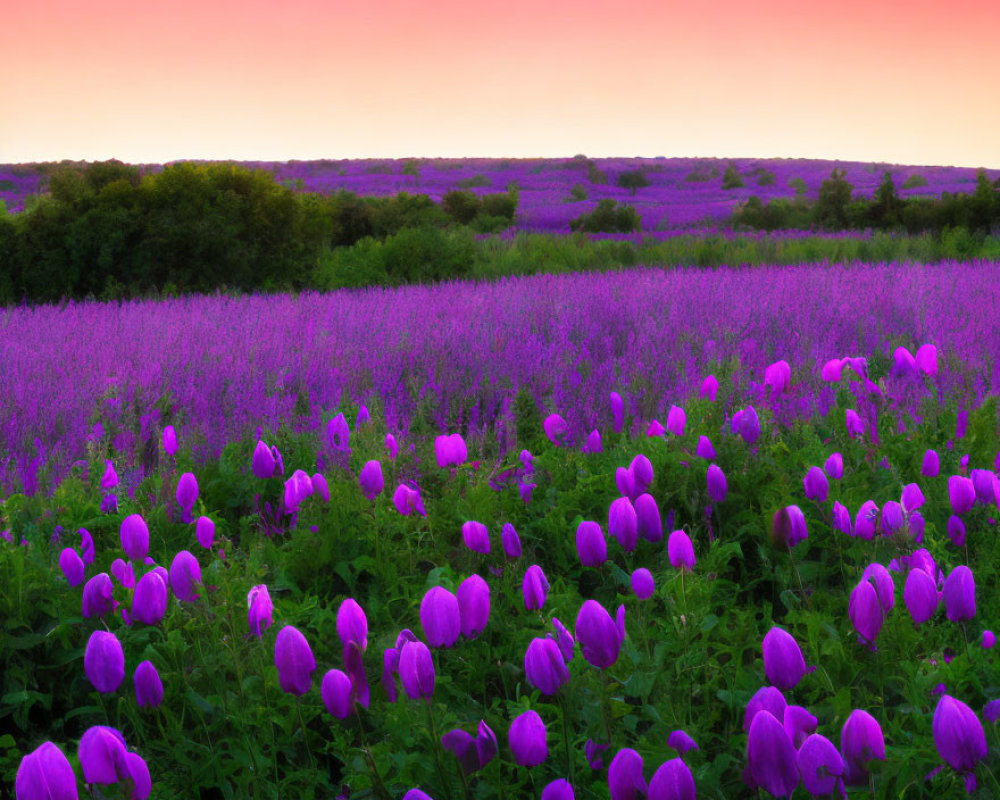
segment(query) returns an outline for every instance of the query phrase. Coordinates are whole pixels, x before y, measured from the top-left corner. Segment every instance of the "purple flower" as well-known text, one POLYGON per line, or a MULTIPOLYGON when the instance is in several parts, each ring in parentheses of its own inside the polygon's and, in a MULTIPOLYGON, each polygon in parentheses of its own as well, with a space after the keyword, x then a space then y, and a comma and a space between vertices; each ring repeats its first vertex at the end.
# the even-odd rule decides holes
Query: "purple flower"
POLYGON ((175 596, 183 602, 193 602, 198 599, 199 595, 195 590, 201 582, 200 566, 196 558, 188 550, 182 550, 176 554, 171 564, 169 575, 170 586, 175 596))
POLYGON ((390 461, 395 461, 398 454, 398 443, 393 435, 387 433, 384 441, 384 445, 389 455, 390 461))
POLYGON ((878 518, 878 507, 872 500, 868 500, 860 507, 855 519, 854 531, 853 536, 867 540, 873 540, 878 518))
POLYGON ((457 590, 456 595, 459 608, 461 633, 468 639, 475 639, 484 630, 489 618, 490 608, 490 592, 489 585, 479 574, 474 574, 462 581, 457 590))
POLYGON ((589 598, 582 605, 575 623, 575 637, 580 644, 584 659, 592 665, 601 669, 606 669, 615 663, 619 654, 622 638, 618 626, 601 604, 589 598))
POLYGON ((464 522, 461 529, 463 541, 466 547, 471 550, 483 554, 490 554, 490 544, 488 531, 486 525, 480 522, 471 520, 464 522))
POLYGON ((839 779, 843 776, 845 769, 843 759, 833 744, 825 737, 814 733, 806 738, 798 750, 797 763, 806 790, 814 797, 831 795, 835 792, 839 779))
POLYGON ((696 446, 695 455, 709 461, 715 460, 716 453, 710 440, 707 436, 701 435, 696 446))
POLYGON ((422 516, 427 516, 419 489, 414 485, 408 485, 404 483, 397 487, 393 497, 393 502, 398 512, 403 516, 408 516, 415 512, 422 516))
POLYGON ((384 486, 384 480, 380 462, 376 460, 368 460, 363 467, 359 476, 359 482, 363 495, 370 501, 374 501, 377 496, 382 493, 384 486))
POLYGON ((597 429, 593 429, 586 439, 581 449, 581 452, 586 453, 599 453, 603 452, 602 442, 600 434, 597 429))
POLYGON ((638 539, 638 524, 635 510, 628 497, 619 497, 611 503, 609 509, 609 534, 615 537, 623 549, 627 552, 631 552, 635 549, 638 539))
POLYGON ((457 640, 461 630, 459 603, 455 595, 443 587, 435 586, 426 592, 421 602, 420 611, 420 620, 429 646, 450 648, 457 640))
POLYGON ((750 726, 755 716, 762 711, 770 712, 776 719, 783 719, 787 703, 781 691, 774 687, 762 687, 753 696, 747 704, 743 724, 743 730, 749 733, 750 726))
POLYGON ((890 535, 902 529, 906 523, 903 507, 895 501, 887 501, 882 508, 882 526, 884 535, 890 535))
POLYGON ((525 673, 529 683, 545 695, 554 695, 560 687, 570 680, 570 675, 557 643, 550 638, 539 638, 535 637, 530 643, 525 653, 524 662, 525 673))
POLYGON ((655 590, 655 584, 652 575, 648 569, 644 568, 638 568, 632 574, 630 580, 632 590, 638 599, 645 600, 652 596, 655 590))
POLYGON ((273 623, 273 605, 266 585, 255 585, 250 590, 247 597, 248 611, 248 626, 251 634, 262 639, 263 632, 273 623))
POLYGON ((196 538, 200 546, 206 549, 211 549, 214 542, 215 528, 215 524, 208 516, 200 516, 196 522, 196 538))
POLYGON ((647 785, 643 776, 643 761, 641 757, 634 749, 624 748, 615 755, 608 768, 608 780, 611 800, 640 800, 646 795, 647 785))
POLYGON ((687 533, 680 529, 672 532, 668 539, 668 556, 671 566, 677 569, 692 571, 696 563, 693 545, 687 533))
POLYGON ((615 433, 620 433, 623 427, 624 421, 624 403, 620 394, 616 391, 612 391, 609 397, 613 420, 614 429, 615 433))
POLYGON ((882 731, 878 723, 868 712, 857 709, 850 714, 842 729, 840 750, 845 764, 844 778, 848 785, 862 785, 868 780, 868 765, 873 760, 885 760, 885 745, 882 731))
POLYGON ((304 470, 296 469, 290 477, 284 483, 284 493, 283 497, 286 513, 293 514, 297 512, 300 504, 314 492, 313 482, 308 474, 304 470))
POLYGON ((634 476, 629 468, 621 467, 617 467, 615 473, 615 480, 616 486, 621 495, 631 498, 637 497, 639 493, 636 489, 634 481, 634 476))
POLYGON ((996 723, 999 718, 1000 720, 1000 699, 996 699, 986 703, 983 713, 985 720, 992 723, 996 723))
POLYGON ((508 734, 509 745, 516 763, 521 766, 534 767, 544 762, 547 757, 546 727, 537 712, 530 709, 519 714, 511 723, 508 734))
POLYGON ((696 790, 693 776, 689 768, 681 758, 678 757, 667 761, 660 766, 649 783, 648 792, 648 800, 696 800, 696 790))
POLYGON ((703 381, 699 390, 699 398, 706 398, 711 402, 715 402, 719 385, 718 381, 714 375, 708 375, 703 381))
POLYGON ((843 476, 843 459, 842 454, 838 452, 834 452, 826 460, 823 467, 824 471, 829 478, 835 480, 840 480, 843 476))
POLYGON ((778 510, 773 517, 772 528, 772 539, 777 544, 791 548, 808 538, 808 533, 803 513, 797 505, 790 505, 778 510))
POLYGON ((139 561, 145 558, 149 551, 149 531, 146 523, 140 514, 132 514, 124 518, 120 526, 120 541, 125 554, 130 560, 139 561))
POLYGON ((97 691, 101 693, 112 693, 116 691, 124 678, 124 654, 121 644, 115 634, 107 631, 98 630, 93 632, 89 638, 84 657, 85 674, 97 691))
POLYGON ((563 417, 556 413, 547 416, 543 422, 543 430, 547 438, 554 444, 558 446, 567 442, 569 428, 567 423, 563 417))
POLYGON ((432 798, 420 789, 414 788, 406 792, 403 796, 402 800, 434 800, 432 798))
POLYGON ((818 724, 818 719, 804 707, 796 705, 789 705, 785 707, 782 723, 789 738, 797 750, 807 736, 815 732, 818 724))
POLYGON ((948 490, 950 503, 955 514, 960 515, 965 513, 972 508, 975 502, 976 496, 974 484, 971 479, 958 475, 953 475, 948 478, 948 490))
POLYGON ((523 578, 522 589, 526 610, 541 610, 545 603, 550 585, 540 566, 533 565, 528 567, 523 578))
POLYGON ((602 754, 611 746, 608 744, 599 744, 588 738, 585 744, 585 756, 591 770, 598 770, 603 768, 603 761, 602 754))
POLYGON ((883 610, 875 588, 868 580, 862 580, 851 593, 849 601, 849 617, 861 640, 872 646, 881 629, 884 619, 883 610))
POLYGON ((110 576, 102 572, 89 579, 84 586, 82 597, 82 614, 83 618, 102 617, 113 610, 113 588, 110 576))
POLYGON ((708 496, 713 503, 720 503, 725 500, 727 493, 727 483, 725 475, 721 468, 714 463, 709 465, 706 476, 708 496))
POLYGON ((762 711, 754 716, 750 726, 747 745, 748 771, 754 786, 762 787, 776 796, 790 797, 798 786, 799 776, 797 765, 797 753, 782 724, 768 711, 762 711))
POLYGON ((832 527, 842 533, 850 535, 852 531, 850 516, 846 507, 838 501, 835 501, 832 512, 832 527))
POLYGON ((925 477, 936 477, 940 471, 940 460, 938 454, 933 449, 928 449, 925 453, 922 462, 921 471, 921 475, 925 477))
POLYGON ((179 479, 176 490, 176 499, 179 505, 185 512, 190 513, 198 497, 199 492, 197 481, 193 473, 188 472, 182 474, 179 479))
POLYGON ((915 367, 925 374, 931 377, 935 376, 938 370, 937 357, 937 348, 932 344, 924 344, 918 348, 914 357, 914 361, 915 367))
POLYGON ((579 559, 582 565, 586 567, 600 567, 607 559, 607 545, 602 530, 597 522, 584 520, 578 525, 576 536, 576 546, 579 559))
POLYGON ((558 779, 551 782, 544 787, 541 794, 541 800, 575 800, 575 796, 574 791, 570 783, 564 779, 558 779))
POLYGON ((864 425, 857 412, 852 409, 846 409, 845 414, 845 420, 847 432, 850 438, 854 438, 862 436, 864 431, 864 425))
POLYGON ((824 502, 827 498, 829 490, 829 484, 827 478, 821 467, 813 466, 809 468, 803 481, 805 494, 806 498, 820 503, 824 502))
POLYGON ((922 569, 911 569, 907 577, 904 587, 904 603, 914 622, 918 626, 931 619, 936 612, 939 600, 937 589, 934 579, 922 569))
POLYGON ((764 637, 762 644, 765 673, 769 681, 780 689, 787 690, 794 688, 806 672, 806 667, 802 653, 794 637, 780 627, 772 627, 764 637))
POLYGON ((108 785, 115 784, 130 776, 127 754, 124 738, 118 730, 104 726, 93 726, 83 733, 78 748, 78 756, 86 783, 108 785))
POLYGON ((955 770, 966 775, 966 790, 971 793, 977 787, 974 772, 977 762, 985 759, 987 755, 987 746, 983 726, 974 712, 962 701, 945 694, 940 699, 933 715, 932 729, 935 745, 943 760, 955 770))
POLYGON ((835 383, 840 381, 842 372, 843 361, 839 357, 825 362, 821 369, 821 380, 825 382, 830 382, 835 383))
POLYGON ((270 447, 260 440, 258 440, 251 461, 251 472, 256 478, 264 480, 271 478, 275 474, 276 462, 270 447))
POLYGON ((134 619, 146 625, 156 625, 162 620, 166 612, 168 594, 166 584, 158 571, 150 571, 141 577, 136 585, 133 597, 131 612, 134 619))
POLYGON ((304 635, 297 628, 287 625, 279 631, 275 641, 274 652, 274 663, 278 671, 280 687, 284 692, 300 696, 306 694, 311 687, 311 674, 316 668, 316 662, 310 647, 304 635))
POLYGON ((164 427, 162 434, 162 442, 164 450, 169 456, 174 456, 176 453, 178 448, 178 444, 175 430, 173 426, 169 425, 164 427))
POLYGON ((363 608, 352 598, 347 598, 339 605, 336 617, 336 629, 345 653, 345 660, 347 650, 352 643, 363 653, 367 648, 368 623, 363 608))
POLYGON ((949 516, 946 525, 946 530, 950 540, 956 547, 964 547, 966 539, 966 528, 960 517, 954 514, 949 516))
POLYGON ((750 406, 737 412, 733 418, 733 431, 742 438, 746 444, 751 445, 755 444, 760 435, 760 424, 758 415, 754 407, 750 406))
POLYGON ((551 621, 556 631, 555 640, 559 648, 565 662, 569 662, 573 659, 575 643, 574 638, 561 622, 558 618, 553 617, 551 621))
POLYGON ((355 700, 351 678, 345 673, 338 669, 330 669, 324 676, 321 683, 321 697, 328 712, 337 719, 345 719, 353 712, 355 705, 355 700))
POLYGON ((662 424, 658 420, 654 418, 647 427, 646 436, 651 438, 662 437, 665 435, 666 431, 662 424))
POLYGON ((60 567, 70 587, 74 587, 83 582, 85 575, 85 565, 77 552, 72 548, 64 548, 60 553, 59 562, 60 567))
POLYGON ((983 630, 981 638, 981 644, 984 649, 991 649, 995 646, 996 640, 995 634, 990 630, 983 630))
POLYGON ((652 465, 648 457, 641 453, 636 455, 630 463, 629 470, 631 474, 632 482, 636 495, 645 493, 653 481, 654 477, 654 473, 652 465))
POLYGON ((501 544, 505 554, 510 559, 516 559, 520 557, 522 553, 522 548, 520 539, 513 525, 509 522, 504 524, 501 530, 501 544))
POLYGON ((959 565, 952 570, 945 581, 942 593, 945 605, 947 618, 953 622, 974 619, 976 612, 975 583, 972 571, 966 565, 959 565))
POLYGON ((326 432, 329 449, 335 452, 350 453, 349 441, 350 437, 350 430, 343 413, 338 413, 335 417, 331 418, 327 424, 326 432))
POLYGON ((864 570, 861 580, 873 582, 884 615, 888 614, 894 607, 894 585, 891 575, 885 567, 878 563, 872 563, 864 570))
POLYGON ((678 729, 673 731, 668 735, 667 746, 673 748, 682 756, 688 751, 700 749, 692 737, 682 730, 678 729))
POLYGON ((136 667, 133 680, 136 699, 139 708, 151 708, 159 706, 162 702, 164 694, 163 684, 155 667, 150 661, 144 660, 136 667))
POLYGON ((686 414, 682 408, 672 404, 668 412, 666 426, 666 430, 675 436, 680 437, 684 435, 686 424, 686 414))
POLYGON ((655 499, 647 493, 642 493, 632 501, 636 516, 638 535, 649 542, 659 542, 663 536, 660 512, 655 499))
POLYGON ((76 777, 68 760, 61 750, 50 741, 46 741, 33 751, 23 756, 17 771, 15 781, 15 797, 19 800, 78 800, 76 777))
POLYGON ((995 474, 990 469, 972 469, 970 476, 974 487, 976 498, 976 502, 982 504, 991 504, 995 502, 994 489, 995 474))

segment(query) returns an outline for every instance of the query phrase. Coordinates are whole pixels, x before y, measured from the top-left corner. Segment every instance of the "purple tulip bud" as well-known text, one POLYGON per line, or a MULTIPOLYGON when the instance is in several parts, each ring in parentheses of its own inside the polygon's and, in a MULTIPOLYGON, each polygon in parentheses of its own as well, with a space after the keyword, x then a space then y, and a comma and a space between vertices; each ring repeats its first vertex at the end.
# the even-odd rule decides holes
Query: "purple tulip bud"
POLYGON ((575 796, 574 791, 570 783, 564 779, 558 779, 551 782, 544 787, 541 794, 541 800, 575 800, 575 796))
POLYGON ((842 533, 850 535, 852 531, 850 516, 846 507, 838 501, 835 501, 832 512, 832 527, 842 533))
POLYGON ((966 539, 966 528, 960 517, 953 514, 948 519, 946 525, 947 533, 951 542, 957 547, 964 547, 966 539))
POLYGON ((953 622, 973 619, 976 613, 975 584, 973 573, 967 566, 961 565, 954 568, 945 581, 942 593, 945 605, 947 618, 953 622))
POLYGON ((824 736, 814 733, 806 738, 800 747, 797 756, 797 764, 806 790, 814 797, 831 795, 835 792, 838 781, 844 774, 845 768, 843 759, 833 744, 824 736))
POLYGON ((940 471, 940 460, 938 454, 933 449, 928 449, 923 458, 921 470, 921 475, 925 477, 936 477, 940 471))
POLYGON ((768 680, 780 689, 787 690, 794 688, 805 674, 806 667, 802 653, 794 637, 781 628, 772 627, 765 636, 762 643, 765 673, 768 680))
POLYGON ((638 523, 635 510, 628 497, 620 497, 611 502, 609 509, 609 534, 615 538, 626 552, 631 552, 635 549, 638 539, 638 523))
POLYGON ((629 748, 624 748, 617 753, 610 763, 608 770, 608 780, 611 800, 640 800, 647 794, 647 785, 643 776, 643 761, 641 757, 636 751, 629 748))
POLYGON ((130 772, 124 738, 118 730, 104 726, 93 726, 83 733, 78 748, 78 756, 86 783, 108 785, 115 784, 129 777, 130 772))
POLYGON ((762 787, 776 796, 790 797, 798 786, 799 776, 797 765, 797 753, 783 726, 770 712, 762 711, 754 716, 748 735, 747 754, 750 775, 755 785, 762 787))
POLYGON ((939 600, 937 589, 934 579, 922 569, 911 569, 907 577, 904 587, 904 602, 915 624, 919 626, 933 617, 936 612, 939 600))
POLYGON ((390 461, 394 462, 398 454, 398 444, 395 438, 392 434, 386 434, 384 445, 389 455, 390 461))
POLYGON ((176 453, 178 448, 178 444, 175 430, 173 426, 168 425, 164 427, 162 435, 162 440, 164 451, 170 456, 174 456, 176 453))
POLYGON ((715 459, 716 455, 714 448, 710 440, 707 436, 701 435, 696 446, 696 456, 711 461, 715 459))
POLYGON ((516 559, 520 557, 522 553, 522 548, 520 539, 513 525, 509 522, 504 524, 501 530, 501 542, 505 555, 510 559, 516 559))
POLYGON ((433 660, 429 648, 421 641, 407 641, 400 651, 398 668, 404 691, 410 699, 430 698, 433 694, 435 679, 433 660))
POLYGON ((480 768, 479 758, 474 739, 470 733, 460 729, 454 729, 445 733, 441 738, 442 748, 453 753, 458 760, 464 774, 469 775, 480 768))
POLYGON ((918 484, 914 483, 910 483, 904 487, 901 497, 901 505, 908 514, 913 512, 925 503, 925 498, 918 484))
POLYGON ((498 752, 498 745, 496 735, 488 725, 482 720, 480 720, 475 741, 479 764, 480 769, 484 767, 494 759, 498 752))
POLYGON ((422 516, 427 516, 419 489, 414 485, 401 484, 396 490, 393 497, 393 502, 398 512, 403 516, 408 516, 415 512, 422 516))
POLYGON ((646 434, 647 437, 654 438, 662 437, 665 435, 666 431, 663 425, 658 420, 654 418, 647 427, 646 434))
POLYGON ((774 516, 772 526, 772 540, 775 544, 791 548, 808 538, 808 533, 804 516, 800 508, 794 504, 778 510, 774 516))
POLYGON ((466 547, 474 552, 485 554, 490 554, 490 544, 488 531, 486 525, 480 522, 474 521, 466 521, 462 526, 461 530, 463 541, 466 547))
POLYGON ((649 784, 648 791, 648 800, 696 800, 696 790, 693 776, 689 768, 682 759, 678 757, 667 761, 658 768, 649 784))
POLYGON ((558 618, 552 617, 552 624, 556 631, 555 640, 563 657, 564 661, 568 663, 573 659, 574 653, 575 642, 573 637, 558 618))
POLYGON ((365 404, 360 404, 359 407, 356 419, 356 430, 362 426, 371 422, 371 416, 369 410, 365 404))
POLYGON ((693 545, 687 533, 682 530, 674 530, 668 538, 668 556, 671 566, 677 569, 692 571, 696 563, 693 545))
POLYGON ((981 639, 981 644, 984 649, 991 649, 995 646, 996 640, 995 634, 990 630, 984 630, 981 639))
POLYGON ((489 618, 490 608, 490 592, 489 585, 479 574, 474 574, 462 581, 457 590, 456 595, 459 608, 461 633, 468 639, 475 639, 485 628, 489 618))
POLYGON ((822 503, 827 499, 829 488, 829 484, 826 476, 822 469, 816 466, 811 466, 803 480, 805 495, 807 499, 822 503))
POLYGON ((872 646, 881 629, 884 619, 882 607, 875 588, 868 580, 862 580, 851 593, 849 601, 849 617, 861 640, 872 646))
POLYGON ((835 383, 840 381, 842 372, 842 367, 843 363, 841 359, 837 358, 826 361, 821 369, 821 380, 825 382, 830 382, 835 383))
POLYGON ((166 612, 168 594, 166 584, 159 572, 151 571, 142 576, 137 583, 133 597, 131 612, 134 619, 146 625, 157 625, 163 618, 166 612))
POLYGON ((841 480, 843 476, 843 459, 842 454, 838 452, 834 452, 825 460, 823 468, 825 473, 830 479, 837 480, 841 480))
POLYGON ((965 513, 972 508, 976 498, 974 485, 971 479, 958 475, 953 475, 948 478, 948 490, 950 503, 955 514, 960 515, 965 513))
POLYGON ((878 506, 873 501, 870 500, 863 503, 856 515, 853 536, 871 541, 873 539, 878 520, 878 506))
POLYGON ((917 349, 914 359, 916 367, 922 372, 930 377, 934 377, 937 373, 938 368, 937 357, 937 348, 932 344, 924 344, 917 349))
POLYGON ((747 704, 743 724, 743 730, 749 733, 750 726, 755 716, 762 711, 770 712, 776 719, 783 719, 787 702, 780 690, 774 687, 762 687, 753 696, 747 704))
POLYGON ((79 552, 82 560, 85 565, 93 563, 95 556, 95 549, 93 539, 90 533, 84 528, 80 528, 78 532, 81 537, 81 544, 79 552))
POLYGON ((563 417, 556 413, 552 413, 543 422, 543 430, 547 438, 554 444, 558 446, 564 444, 568 437, 569 428, 567 423, 563 417))
POLYGON ((864 425, 857 412, 852 409, 846 409, 845 414, 845 420, 848 437, 853 438, 863 436, 864 430, 864 425))
POLYGON ((659 542, 663 536, 661 519, 659 509, 655 500, 651 495, 643 493, 633 500, 633 506, 636 516, 638 535, 649 542, 659 542))
POLYGON ((783 360, 779 360, 765 368, 763 386, 771 388, 771 397, 773 398, 782 393, 787 392, 790 386, 791 374, 791 368, 787 361, 783 360))
POLYGON ((672 404, 668 412, 666 426, 666 430, 675 436, 680 437, 684 435, 686 424, 686 414, 683 408, 672 404))
POLYGON ((533 638, 526 651, 524 661, 524 669, 529 683, 545 695, 554 695, 560 687, 570 680, 570 675, 562 655, 556 642, 547 638, 533 638))
POLYGON ((89 638, 84 657, 84 666, 86 675, 96 690, 102 693, 115 693, 124 678, 124 654, 121 644, 115 634, 107 631, 98 630, 93 632, 89 638))
POLYGON ((175 555, 169 571, 169 578, 170 586, 175 596, 183 602, 193 602, 198 599, 199 595, 195 590, 201 582, 201 575, 200 566, 195 556, 185 549, 175 555))
POLYGON ((613 420, 614 430, 615 433, 621 433, 624 423, 624 403, 620 394, 616 391, 612 391, 609 398, 613 420))
POLYGON ((273 474, 283 476, 284 474, 284 469, 283 460, 280 452, 276 446, 272 446, 271 449, 272 457, 275 463, 273 474))
POLYGON ((349 442, 350 436, 350 431, 343 413, 338 413, 335 417, 331 418, 327 424, 327 443, 330 450, 337 452, 350 452, 349 442))
POLYGON ((912 375, 917 372, 917 366, 913 355, 904 346, 898 346, 893 353, 894 363, 891 373, 895 376, 904 377, 912 375))
POLYGON ((250 590, 247 597, 248 611, 248 626, 251 634, 261 639, 264 631, 273 623, 273 605, 266 585, 255 585, 250 590))
MULTIPOLYGON (((760 424, 758 415, 754 407, 750 406, 738 412, 740 419, 738 425, 734 430, 743 440, 746 444, 751 445, 755 444, 760 435, 760 424)), ((734 415, 734 423, 736 422, 734 415)))
POLYGON ((988 702, 984 707, 984 719, 991 723, 996 723, 1000 718, 1000 699, 996 699, 988 702))
POLYGON ((139 708, 149 708, 158 707, 162 702, 164 694, 163 684, 155 667, 150 661, 144 660, 136 667, 133 680, 136 699, 139 708))
POLYGON ((637 454, 630 463, 629 470, 632 477, 632 482, 636 495, 641 494, 646 492, 653 481, 654 477, 654 473, 652 465, 648 457, 643 454, 637 454))
POLYGON ((610 748, 610 744, 599 744, 588 738, 585 744, 585 755, 590 769, 595 771, 603 768, 603 762, 602 753, 610 748))
POLYGON ((885 760, 885 743, 880 725, 868 712, 856 709, 850 715, 843 726, 841 736, 841 753, 845 764, 844 779, 848 785, 862 785, 868 781, 868 764, 873 760, 885 760))
POLYGON ((699 398, 706 398, 711 402, 715 402, 719 385, 718 381, 714 375, 709 375, 702 382, 699 392, 699 398))
POLYGON ((200 516, 196 522, 196 538, 200 546, 209 550, 212 548, 214 542, 215 528, 215 524, 208 516, 200 516))
POLYGON ((984 504, 992 504, 996 502, 994 494, 994 484, 996 477, 994 473, 988 469, 973 469, 970 474, 970 478, 973 484, 977 503, 984 504))
POLYGON ((325 502, 330 502, 330 493, 328 483, 324 475, 318 472, 311 476, 310 481, 312 488, 312 493, 318 496, 325 502))
POLYGON ((356 645, 361 652, 365 652, 367 648, 368 623, 363 608, 352 598, 345 598, 338 608, 336 619, 336 629, 346 655, 347 648, 352 644, 356 645))
POLYGON ((669 735, 667 741, 667 746, 673 748, 682 756, 687 752, 691 750, 699 750, 699 747, 692 737, 682 730, 678 729, 672 731, 669 735))
POLYGON ((509 744, 516 764, 527 767, 534 767, 544 762, 548 754, 546 738, 546 728, 540 716, 534 710, 527 710, 518 715, 511 723, 508 734, 509 744))
POLYGON ((976 785, 974 772, 977 762, 985 759, 987 755, 987 745, 982 725, 975 713, 962 701, 945 694, 940 698, 933 717, 932 728, 935 745, 943 760, 955 770, 966 775, 966 792, 975 791, 976 785))
POLYGON ((60 567, 70 587, 74 587, 83 582, 85 575, 85 565, 77 552, 72 548, 65 548, 60 552, 59 561, 60 567))
POLYGON ((279 631, 275 641, 274 652, 274 664, 278 671, 280 687, 284 692, 300 696, 306 694, 311 687, 311 674, 316 668, 316 662, 310 647, 304 635, 297 628, 287 625, 279 631))
POLYGON ((861 578, 862 581, 870 581, 874 584, 877 596, 884 615, 888 614, 894 608, 894 585, 891 575, 885 567, 878 563, 871 563, 864 571, 861 578))
POLYGON ((135 584, 134 570, 131 562, 126 562, 119 558, 113 561, 111 567, 111 575, 121 584, 123 588, 130 589, 134 588, 135 584))
POLYGON ((583 603, 576 619, 575 630, 576 639, 580 644, 584 659, 592 665, 601 669, 606 669, 615 663, 619 654, 621 643, 621 635, 615 621, 599 602, 589 599, 583 603))
POLYGON ((842 361, 843 365, 849 367, 855 374, 858 378, 867 379, 868 375, 868 370, 867 359, 860 357, 845 357, 842 361))
POLYGON ((459 434, 455 434, 458 438, 457 442, 452 435, 445 435, 435 437, 434 447, 435 457, 438 467, 442 469, 463 463, 467 456, 467 449, 463 439, 459 434))
POLYGON ((262 441, 258 439, 251 461, 251 471, 254 476, 259 479, 264 480, 271 478, 275 473, 276 463, 274 456, 270 448, 262 441))
POLYGON ((131 514, 122 521, 120 528, 120 539, 123 550, 129 559, 135 561, 141 561, 149 552, 149 530, 142 516, 138 514, 131 514))
POLYGON ((188 472, 181 475, 178 481, 176 492, 176 499, 180 507, 186 511, 190 511, 197 500, 199 492, 197 481, 193 473, 188 472))
POLYGON ((594 429, 587 437, 581 449, 581 452, 586 453, 599 453, 603 452, 602 440, 598 430, 594 429))
POLYGON ((785 709, 782 723, 787 735, 797 749, 809 735, 816 731, 818 724, 818 719, 804 707, 795 705, 788 705, 785 709))
POLYGON ((455 595, 443 587, 435 586, 426 592, 421 602, 420 611, 420 620, 429 646, 450 648, 457 640, 461 629, 459 604, 455 595))
POLYGON ((324 676, 321 683, 321 695, 324 705, 329 713, 337 719, 345 719, 353 712, 355 704, 352 681, 348 675, 339 669, 330 669, 324 676))
POLYGON ((607 545, 602 531, 598 523, 593 521, 584 521, 579 524, 576 534, 576 544, 578 556, 582 565, 586 567, 600 567, 607 559, 607 545))
POLYGON ((632 472, 628 468, 622 467, 617 467, 615 474, 615 480, 616 486, 621 495, 626 496, 630 498, 637 497, 639 493, 636 489, 632 472))
POLYGON ((713 503, 720 503, 724 501, 727 493, 727 483, 725 475, 720 467, 713 463, 709 465, 706 476, 708 496, 713 503))
POLYGON ((33 751, 23 756, 17 771, 15 781, 15 800, 79 800, 75 774, 68 760, 61 750, 50 741, 46 741, 33 751))
POLYGON ((403 796, 402 800, 434 800, 422 790, 414 788, 406 792, 403 796))
POLYGON ((630 581, 632 590, 638 599, 645 600, 652 596, 655 590, 655 584, 652 575, 648 569, 644 568, 638 568, 632 573, 630 581))
POLYGON ((532 564, 526 571, 522 583, 522 589, 526 610, 541 610, 545 603, 550 586, 545 575, 540 566, 532 564))
POLYGON ((101 617, 111 612, 113 608, 113 588, 110 576, 106 573, 99 573, 87 581, 84 587, 82 595, 82 614, 83 618, 101 617))

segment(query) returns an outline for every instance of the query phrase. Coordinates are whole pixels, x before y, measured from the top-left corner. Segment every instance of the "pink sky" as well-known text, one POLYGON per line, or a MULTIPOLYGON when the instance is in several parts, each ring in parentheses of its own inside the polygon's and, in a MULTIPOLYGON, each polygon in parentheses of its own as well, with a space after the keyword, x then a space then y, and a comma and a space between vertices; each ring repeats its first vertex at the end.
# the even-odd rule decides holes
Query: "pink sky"
POLYGON ((181 158, 285 159, 428 156, 776 156, 1000 167, 1000 60, 993 55, 1000 14, 996 0, 877 2, 870 0, 722 0, 649 2, 645 0, 508 0, 504 3, 443 0, 174 0, 33 0, 6 4, 0 38, 5 68, 0 87, 0 162, 71 159, 161 162, 181 158))

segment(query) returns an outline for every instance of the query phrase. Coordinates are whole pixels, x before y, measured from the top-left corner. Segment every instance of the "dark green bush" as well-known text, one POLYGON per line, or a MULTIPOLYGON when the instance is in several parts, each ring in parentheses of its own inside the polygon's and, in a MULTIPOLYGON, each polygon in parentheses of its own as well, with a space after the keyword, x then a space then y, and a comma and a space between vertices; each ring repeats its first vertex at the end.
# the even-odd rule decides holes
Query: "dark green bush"
POLYGON ((616 182, 619 187, 629 189, 634 197, 638 188, 644 188, 650 186, 650 181, 644 172, 640 170, 630 170, 621 173, 618 177, 616 182))
POLYGON ((620 205, 610 198, 600 200, 597 207, 589 214, 584 214, 570 222, 570 230, 591 233, 606 232, 611 233, 627 233, 641 230, 641 221, 634 208, 625 204, 620 205))
POLYGON ((723 176, 722 188, 728 190, 736 188, 741 188, 745 185, 743 180, 735 166, 731 164, 726 169, 723 176))

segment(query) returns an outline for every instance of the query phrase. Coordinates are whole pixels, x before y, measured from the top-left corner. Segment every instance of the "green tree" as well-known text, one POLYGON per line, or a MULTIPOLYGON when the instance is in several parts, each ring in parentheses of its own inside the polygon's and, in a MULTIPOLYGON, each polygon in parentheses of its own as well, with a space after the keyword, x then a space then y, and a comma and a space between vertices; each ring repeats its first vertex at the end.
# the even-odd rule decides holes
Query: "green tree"
POLYGON ((613 199, 605 198, 598 202, 597 206, 590 214, 584 214, 570 222, 570 230, 591 233, 606 232, 613 233, 626 233, 641 230, 641 220, 633 207, 626 205, 618 205, 613 199))
POLYGON ((446 213, 460 224, 467 225, 480 213, 481 205, 479 198, 472 192, 455 190, 447 193, 442 199, 442 206, 446 213))
POLYGON ((738 188, 742 188, 745 184, 734 164, 730 164, 726 169, 723 176, 722 188, 728 190, 738 188))
POLYGON ((619 187, 631 190, 632 197, 634 196, 639 188, 644 188, 650 186, 650 181, 644 172, 640 170, 629 170, 619 174, 616 182, 619 187))
POLYGON ((1000 197, 988 177, 985 169, 978 169, 977 174, 977 185, 969 203, 969 219, 970 227, 988 233, 995 224, 1000 221, 1000 197))
POLYGON ((900 213, 903 203, 896 190, 891 173, 886 170, 879 185, 874 194, 868 213, 868 220, 872 227, 881 228, 891 228, 900 224, 900 213))
POLYGON ((853 187, 846 179, 846 173, 843 169, 835 168, 828 179, 824 180, 820 187, 816 204, 814 208, 815 220, 817 224, 828 229, 841 230, 847 227, 848 221, 848 206, 851 201, 853 187))

